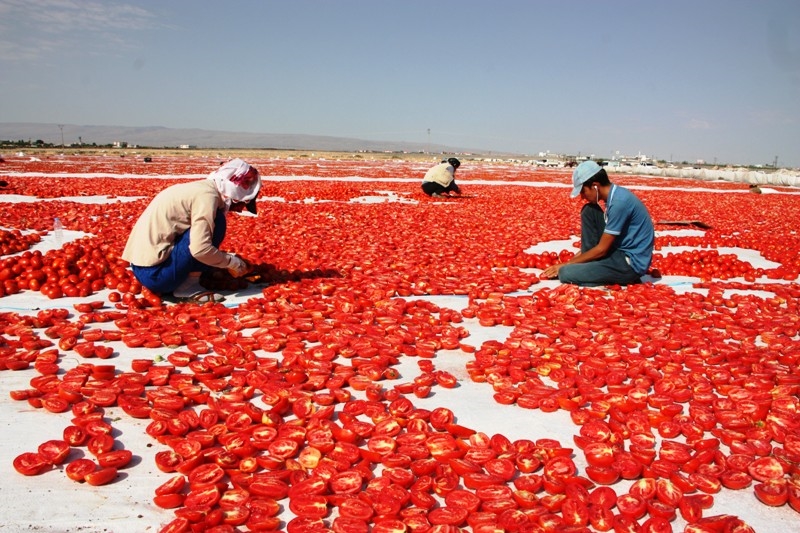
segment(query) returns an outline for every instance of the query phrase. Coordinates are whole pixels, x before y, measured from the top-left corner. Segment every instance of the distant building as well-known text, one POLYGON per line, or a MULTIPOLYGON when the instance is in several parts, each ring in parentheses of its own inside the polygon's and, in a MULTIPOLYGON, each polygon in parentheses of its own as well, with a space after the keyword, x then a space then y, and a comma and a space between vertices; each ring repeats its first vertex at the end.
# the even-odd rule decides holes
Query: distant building
POLYGON ((197 145, 181 144, 183 145, 179 145, 179 149, 196 149, 197 147, 197 145))
POLYGON ((127 148, 128 146, 128 142, 122 141, 115 141, 111 144, 115 148, 127 148))

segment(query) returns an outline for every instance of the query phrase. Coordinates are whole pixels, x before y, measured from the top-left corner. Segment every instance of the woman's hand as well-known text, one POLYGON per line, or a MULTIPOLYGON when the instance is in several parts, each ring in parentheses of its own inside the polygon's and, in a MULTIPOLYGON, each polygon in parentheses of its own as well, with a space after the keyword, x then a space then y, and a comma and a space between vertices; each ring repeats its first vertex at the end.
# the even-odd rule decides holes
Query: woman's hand
POLYGON ((233 277, 238 278, 243 276, 249 273, 251 269, 251 265, 246 261, 233 254, 230 254, 230 263, 227 269, 228 271, 233 277))

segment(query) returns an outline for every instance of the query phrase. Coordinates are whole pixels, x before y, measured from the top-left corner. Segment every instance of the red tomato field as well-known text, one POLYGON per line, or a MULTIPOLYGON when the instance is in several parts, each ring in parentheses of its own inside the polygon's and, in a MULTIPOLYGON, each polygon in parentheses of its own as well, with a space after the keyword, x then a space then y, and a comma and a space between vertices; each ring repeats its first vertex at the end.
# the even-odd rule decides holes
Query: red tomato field
POLYGON ((249 158, 263 176, 258 216, 230 214, 223 249, 247 258, 256 268, 245 280, 219 274, 204 281, 227 297, 221 304, 169 304, 140 286, 119 256, 135 221, 158 190, 182 180, 204 178, 223 159, 195 156, 142 158, 82 155, 35 158, 17 155, 0 162, 0 256, 0 428, 5 436, 0 463, 4 500, 0 531, 213 532, 265 531, 358 533, 521 532, 714 533, 800 531, 800 230, 800 190, 762 185, 763 194, 750 194, 745 184, 609 174, 614 183, 630 188, 643 200, 656 224, 655 270, 640 286, 580 288, 538 278, 543 269, 577 251, 580 200, 569 198, 570 172, 465 160, 456 177, 465 197, 435 200, 422 194, 419 183, 430 163, 393 159, 249 158), (708 229, 665 221, 702 221, 708 229), (65 226, 60 236, 53 231, 54 216, 65 226))

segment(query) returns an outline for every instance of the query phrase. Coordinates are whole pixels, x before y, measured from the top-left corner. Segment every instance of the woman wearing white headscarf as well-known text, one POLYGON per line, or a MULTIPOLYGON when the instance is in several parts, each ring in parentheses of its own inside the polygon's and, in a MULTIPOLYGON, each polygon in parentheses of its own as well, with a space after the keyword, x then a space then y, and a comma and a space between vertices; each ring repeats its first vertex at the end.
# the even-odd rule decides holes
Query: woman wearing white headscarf
POLYGON ((121 257, 129 262, 136 277, 143 286, 158 294, 172 293, 177 299, 190 299, 199 302, 221 300, 220 296, 205 289, 199 283, 200 274, 213 268, 224 268, 237 278, 247 273, 249 264, 235 255, 218 250, 227 230, 226 215, 228 211, 241 212, 244 208, 256 215, 256 199, 262 182, 257 170, 241 159, 233 159, 209 175, 207 179, 173 185, 157 194, 134 225, 121 257))
POLYGON ((456 171, 460 166, 460 161, 453 156, 428 170, 425 175, 421 187, 423 192, 429 196, 437 197, 448 196, 452 193, 457 195, 461 195, 461 190, 455 181, 455 175, 456 171))

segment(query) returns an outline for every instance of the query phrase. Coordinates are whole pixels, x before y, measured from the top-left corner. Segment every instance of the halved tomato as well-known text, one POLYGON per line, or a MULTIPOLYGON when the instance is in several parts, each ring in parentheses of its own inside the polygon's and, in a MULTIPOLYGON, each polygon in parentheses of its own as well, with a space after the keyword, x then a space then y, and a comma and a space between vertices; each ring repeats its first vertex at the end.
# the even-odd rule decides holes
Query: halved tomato
POLYGON ((156 453, 155 458, 156 466, 163 472, 169 473, 174 472, 183 460, 179 454, 171 450, 165 450, 156 453))
POLYGON ((85 475, 84 479, 89 485, 98 486, 107 484, 116 478, 117 474, 117 469, 114 467, 105 467, 85 475))
POLYGON ((312 518, 322 518, 328 515, 328 506, 326 496, 315 494, 303 494, 291 498, 289 502, 289 508, 293 513, 299 517, 312 518))
POLYGON ((216 484, 212 484, 196 489, 190 491, 186 496, 183 504, 187 507, 212 507, 218 502, 221 496, 219 489, 216 484))
POLYGON ((191 487, 202 487, 214 484, 221 479, 225 474, 223 468, 216 463, 205 463, 194 468, 188 476, 188 480, 191 487))
POLYGON ((366 521, 350 517, 340 516, 335 518, 332 525, 332 529, 334 533, 367 533, 369 530, 369 525, 366 521))
POLYGON ((98 454, 97 456, 97 461, 102 468, 108 467, 123 468, 129 464, 133 455, 130 450, 114 450, 98 454))
POLYGON ((459 526, 465 522, 469 513, 468 509, 450 505, 437 508, 430 511, 427 516, 431 524, 435 525, 440 525, 459 526))
POLYGON ((70 480, 81 482, 85 480, 85 476, 93 472, 97 469, 97 464, 89 458, 81 458, 70 462, 65 469, 65 473, 70 480))
POLYGON ((373 516, 374 512, 370 504, 359 498, 355 497, 351 497, 344 500, 339 504, 338 508, 340 516, 358 519, 368 521, 373 516))
POLYGON ((547 477, 558 480, 565 480, 575 475, 577 468, 572 459, 566 456, 556 456, 548 459, 544 466, 544 475, 547 477))
POLYGON ((166 482, 161 485, 155 489, 155 495, 162 495, 176 493, 181 492, 184 487, 186 483, 186 477, 181 474, 172 477, 166 482))
POLYGON ((87 444, 87 448, 93 455, 97 456, 103 453, 110 452, 113 448, 114 444, 114 440, 112 436, 108 434, 99 434, 90 438, 87 444))
POLYGON ((177 517, 168 523, 160 529, 158 533, 184 533, 189 530, 190 525, 190 521, 183 517, 177 517))
POLYGON ((583 448, 587 463, 592 466, 599 467, 610 467, 615 460, 613 448, 606 442, 598 442, 590 442, 583 448))
POLYGON ((786 480, 782 479, 771 479, 755 485, 754 490, 755 494, 759 501, 770 506, 781 506, 788 502, 789 497, 789 493, 786 480))
POLYGON ((615 508, 618 497, 615 490, 610 487, 602 486, 594 489, 590 492, 589 499, 589 503, 592 505, 608 509, 615 508))
POLYGON ((56 394, 42 397, 42 406, 48 411, 55 413, 61 413, 67 411, 70 407, 70 403, 62 398, 56 394))
POLYGON ((65 440, 49 440, 39 445, 38 452, 48 463, 55 465, 59 465, 63 463, 67 457, 70 451, 70 446, 65 440))
POLYGON ((575 498, 567 497, 564 501, 561 507, 561 511, 564 522, 565 525, 570 526, 581 527, 586 526, 589 522, 589 510, 586 503, 575 498))
POLYGON ((637 520, 643 516, 647 511, 647 504, 644 500, 632 494, 624 494, 619 496, 616 503, 618 511, 624 516, 632 520, 637 520))
POLYGON ((781 463, 774 456, 767 456, 763 457, 759 457, 749 464, 747 470, 754 480, 764 482, 782 478, 785 473, 781 463))
POLYGON ((186 497, 182 494, 178 493, 170 493, 168 494, 163 494, 154 496, 153 500, 156 505, 161 508, 166 509, 173 509, 182 506, 186 497))
POLYGON ((621 476, 620 472, 618 469, 611 467, 602 467, 600 466, 588 465, 585 470, 587 477, 596 483, 603 485, 610 485, 616 483, 621 476))
POLYGON ((743 471, 727 470, 721 474, 719 479, 722 485, 726 488, 733 490, 737 490, 748 487, 752 482, 752 477, 747 473, 743 471))
POLYGON ((363 477, 360 472, 351 469, 339 473, 330 479, 330 489, 336 494, 354 494, 361 491, 363 483, 363 477))
POLYGON ((461 489, 456 489, 445 495, 445 503, 450 508, 463 508, 470 512, 476 512, 482 501, 472 492, 461 489))
POLYGON ((51 464, 46 457, 39 453, 31 452, 24 452, 16 457, 13 462, 13 466, 19 473, 27 476, 31 476, 40 474, 46 469, 51 466, 51 464))
POLYGON ((672 507, 676 507, 684 495, 682 490, 676 486, 673 482, 667 479, 658 479, 656 483, 656 496, 658 500, 672 507))

